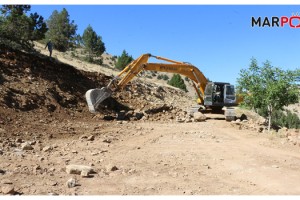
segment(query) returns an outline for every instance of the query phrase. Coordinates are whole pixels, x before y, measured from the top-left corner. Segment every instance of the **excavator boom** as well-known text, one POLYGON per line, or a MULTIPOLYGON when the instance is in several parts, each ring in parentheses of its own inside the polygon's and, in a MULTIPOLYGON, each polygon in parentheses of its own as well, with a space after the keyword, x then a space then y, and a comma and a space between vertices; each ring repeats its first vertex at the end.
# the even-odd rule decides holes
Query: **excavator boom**
POLYGON ((184 62, 180 62, 157 56, 154 56, 150 54, 144 54, 126 66, 107 86, 100 89, 99 88, 95 89, 91 89, 86 92, 86 98, 90 112, 94 113, 101 102, 110 97, 113 91, 111 87, 113 84, 116 85, 116 89, 121 89, 125 87, 128 82, 129 82, 143 70, 156 71, 173 73, 177 73, 186 76, 192 80, 193 80, 193 85, 197 93, 200 100, 200 104, 204 104, 204 93, 207 82, 207 79, 199 69, 192 65, 184 62), (151 57, 167 62, 165 63, 148 63, 148 59, 151 57))

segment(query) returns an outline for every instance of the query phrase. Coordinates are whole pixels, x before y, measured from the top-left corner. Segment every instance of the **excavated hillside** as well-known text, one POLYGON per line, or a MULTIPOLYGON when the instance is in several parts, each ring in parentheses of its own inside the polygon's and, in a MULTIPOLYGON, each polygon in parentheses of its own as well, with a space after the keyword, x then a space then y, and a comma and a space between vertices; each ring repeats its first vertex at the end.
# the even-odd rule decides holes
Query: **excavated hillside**
POLYGON ((111 77, 98 73, 82 71, 57 60, 38 53, 8 52, 2 48, 0 58, 0 82, 1 86, 0 91, 0 110, 1 124, 10 126, 9 130, 16 130, 20 131, 20 127, 16 125, 16 121, 25 124, 34 121, 62 120, 68 118, 72 119, 101 120, 112 120, 116 119, 129 120, 140 120, 141 118, 151 120, 174 120, 177 113, 189 106, 182 101, 191 102, 182 91, 136 80, 126 86, 124 90, 114 93, 112 97, 106 100, 96 116, 89 113, 84 96, 86 91, 93 88, 100 88, 107 85, 111 77))

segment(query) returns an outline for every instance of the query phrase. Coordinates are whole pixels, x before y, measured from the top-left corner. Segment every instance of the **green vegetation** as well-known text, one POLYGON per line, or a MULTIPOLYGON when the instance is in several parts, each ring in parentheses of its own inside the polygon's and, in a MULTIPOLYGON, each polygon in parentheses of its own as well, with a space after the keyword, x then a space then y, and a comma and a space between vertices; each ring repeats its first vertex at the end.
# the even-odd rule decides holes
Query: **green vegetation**
MULTIPOLYGON (((297 114, 290 112, 292 111, 287 110, 284 112, 280 110, 277 110, 272 113, 272 124, 275 126, 277 126, 291 128, 296 128, 296 129, 300 128, 300 120, 297 114)), ((264 116, 266 116, 267 113, 260 113, 264 116)))
POLYGON ((75 25, 73 19, 70 23, 70 18, 68 12, 64 7, 63 9, 60 13, 56 10, 54 10, 52 14, 47 21, 47 25, 49 29, 47 33, 46 32, 46 37, 47 39, 51 39, 55 49, 59 51, 63 52, 67 50, 71 47, 75 45, 75 41, 78 40, 76 33, 77 27, 77 25, 75 25))
POLYGON ((162 75, 161 74, 157 76, 157 79, 160 80, 162 79, 166 81, 170 79, 169 78, 166 74, 162 75))
POLYGON ((300 69, 292 71, 290 70, 285 71, 279 68, 271 66, 270 62, 266 61, 262 67, 258 66, 257 61, 253 58, 250 65, 248 69, 242 69, 240 72, 240 78, 238 78, 238 91, 244 98, 244 104, 249 107, 254 109, 257 113, 260 110, 264 110, 268 118, 268 129, 269 131, 272 123, 276 122, 276 120, 272 120, 272 116, 274 116, 274 112, 282 110, 284 106, 295 103, 299 102, 299 90, 296 84, 296 79, 300 73, 300 69))
POLYGON ((187 91, 187 89, 185 84, 184 81, 179 74, 174 74, 171 79, 167 82, 168 84, 181 89, 185 91, 186 93, 187 91))
POLYGON ((94 58, 97 56, 101 56, 104 52, 105 50, 105 46, 100 35, 99 37, 90 25, 84 30, 84 32, 82 38, 82 42, 86 51, 88 54, 87 58, 90 62, 94 62, 94 58))
POLYGON ((47 27, 42 16, 41 16, 36 13, 32 14, 32 13, 28 16, 25 14, 31 9, 31 5, 3 5, 0 10, 2 16, 0 16, 0 45, 9 48, 19 50, 24 50, 28 51, 33 50, 33 40, 40 40, 44 38, 47 30, 47 27))
POLYGON ((123 70, 128 64, 134 60, 132 56, 129 56, 127 52, 124 50, 123 49, 122 55, 119 57, 118 57, 115 67, 120 70, 123 70))

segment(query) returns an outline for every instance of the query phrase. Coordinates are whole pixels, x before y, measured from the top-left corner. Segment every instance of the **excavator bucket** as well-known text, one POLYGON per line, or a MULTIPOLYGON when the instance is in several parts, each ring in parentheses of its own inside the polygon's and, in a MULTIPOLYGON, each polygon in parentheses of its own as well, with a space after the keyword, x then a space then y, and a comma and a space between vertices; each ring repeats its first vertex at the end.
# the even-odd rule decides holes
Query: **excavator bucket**
POLYGON ((105 87, 100 88, 102 89, 91 89, 87 91, 85 95, 89 110, 91 113, 95 113, 97 108, 101 102, 102 102, 106 99, 111 96, 112 92, 109 88, 105 87))

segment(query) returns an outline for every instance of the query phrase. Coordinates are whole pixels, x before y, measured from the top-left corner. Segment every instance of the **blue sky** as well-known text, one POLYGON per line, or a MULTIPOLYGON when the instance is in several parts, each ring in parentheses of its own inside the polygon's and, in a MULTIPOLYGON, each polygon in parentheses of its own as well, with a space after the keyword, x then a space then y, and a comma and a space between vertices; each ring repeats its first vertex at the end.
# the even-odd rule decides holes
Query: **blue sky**
POLYGON ((268 59, 272 65, 286 69, 293 69, 300 68, 299 54, 300 50, 300 28, 294 29, 287 26, 280 28, 268 28, 251 27, 251 17, 273 17, 290 16, 294 13, 300 13, 300 5, 201 5, 32 5, 31 12, 37 12, 47 20, 54 10, 60 11, 65 7, 69 13, 70 17, 78 26, 77 33, 82 35, 85 28, 90 24, 93 28, 102 38, 108 53, 119 56, 124 49, 135 58, 145 53, 149 53, 175 60, 189 62, 199 68, 205 75, 213 81, 229 82, 235 85, 241 69, 249 66, 251 57, 257 58, 259 65, 268 59))

